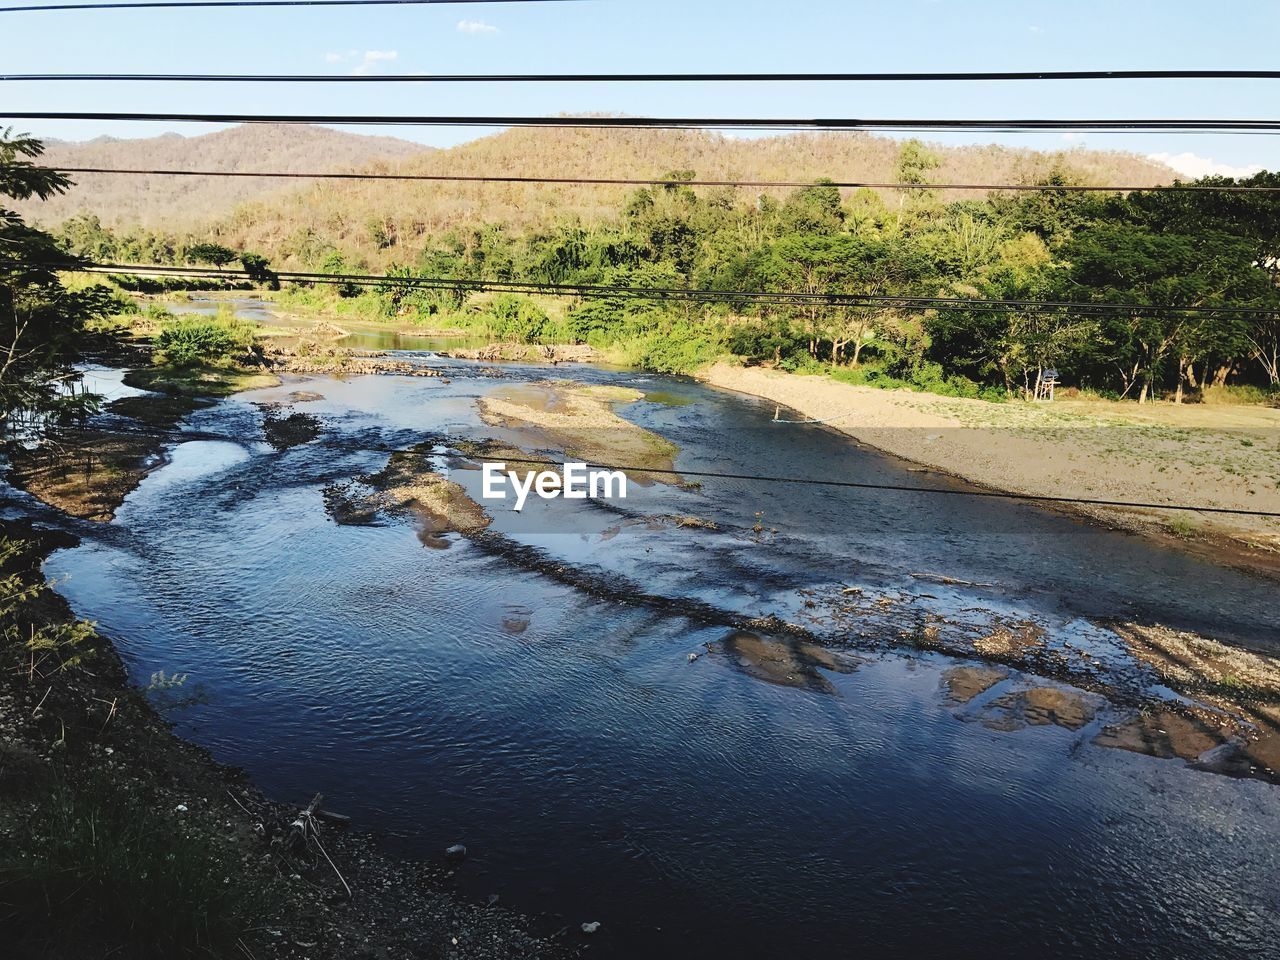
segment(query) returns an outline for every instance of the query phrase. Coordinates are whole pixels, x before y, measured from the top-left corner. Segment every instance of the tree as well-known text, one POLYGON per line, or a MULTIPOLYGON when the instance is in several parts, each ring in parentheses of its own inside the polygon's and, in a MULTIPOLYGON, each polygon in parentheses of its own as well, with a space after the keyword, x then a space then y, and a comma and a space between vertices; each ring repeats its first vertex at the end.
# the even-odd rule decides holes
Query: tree
POLYGON ((240 255, 240 261, 245 272, 252 281, 265 284, 272 290, 280 290, 279 276, 270 268, 268 258, 259 254, 249 252, 245 252, 240 255))
POLYGON ((839 191, 830 179, 822 179, 815 185, 797 189, 784 202, 781 212, 782 225, 787 232, 801 233, 830 234, 839 232, 843 227, 845 216, 839 191))
MULTIPOLYGON (((1019 388, 1026 400, 1038 396, 1046 369, 1056 369, 1069 357, 1083 349, 1098 332, 1097 322, 1091 318, 1082 318, 1060 309, 1037 307, 1010 306, 1006 309, 991 311, 983 316, 971 315, 967 322, 980 324, 979 348, 992 362, 1001 375, 1006 392, 1011 395, 1019 388)), ((1043 241, 1035 233, 1027 233, 1000 246, 998 260, 985 270, 975 283, 976 290, 983 298, 1010 301, 1036 301, 1053 300, 1059 270, 1043 241)))
MULTIPOLYGON (((1217 231, 1249 244, 1253 264, 1270 277, 1272 292, 1280 285, 1280 192, 1252 192, 1230 190, 1170 191, 1136 195, 1130 198, 1129 211, 1133 218, 1156 229, 1194 233, 1205 230, 1217 231)), ((1239 340, 1249 358, 1260 365, 1272 388, 1280 384, 1280 318, 1272 314, 1253 317, 1238 328, 1239 340)), ((1195 182, 1197 186, 1266 188, 1270 191, 1280 189, 1280 174, 1264 171, 1248 178, 1206 177, 1195 182)), ((1231 364, 1219 364, 1212 378, 1221 385, 1231 369, 1231 364)))
MULTIPOLYGON (((31 424, 42 422, 43 414, 68 412, 93 403, 93 398, 67 393, 62 385, 79 377, 70 365, 72 347, 85 322, 106 313, 112 297, 105 287, 97 286, 74 292, 64 288, 57 271, 82 265, 82 261, 65 253, 50 235, 26 225, 16 213, 0 206, 0 422, 11 431, 15 420, 28 413, 31 424)), ((32 163, 43 153, 42 143, 25 135, 14 136, 8 128, 0 133, 0 197, 47 199, 70 186, 68 178, 32 163)))
POLYGON ((924 187, 928 182, 928 173, 941 165, 941 158, 917 139, 912 138, 902 144, 897 160, 896 173, 898 182, 903 184, 920 185, 900 191, 899 200, 899 222, 901 223, 904 213, 921 211, 937 205, 937 193, 924 187))
POLYGON ((1152 394, 1168 363, 1176 363, 1179 400, 1183 384, 1196 388, 1203 381, 1194 368, 1202 361, 1216 360, 1212 383, 1223 385, 1241 354, 1247 332, 1243 316, 1226 308, 1240 303, 1276 303, 1275 288, 1266 270, 1257 263, 1255 246, 1247 239, 1205 229, 1193 233, 1163 232, 1144 224, 1121 221, 1093 224, 1088 231, 1079 231, 1063 250, 1070 263, 1068 296, 1100 303, 1132 303, 1140 306, 1131 312, 1107 314, 1101 325, 1127 392, 1138 385, 1138 402, 1145 402, 1152 394), (1208 315, 1202 310, 1213 306, 1225 309, 1208 315), (1185 306, 1202 312, 1187 312, 1185 306))
MULTIPOLYGON (((904 243, 841 235, 835 236, 796 234, 784 237, 767 248, 756 261, 754 269, 758 283, 764 288, 799 291, 809 294, 848 294, 866 297, 895 297, 913 293, 932 272, 928 262, 904 243)), ((901 310, 895 305, 838 306, 814 300, 789 309, 792 315, 801 318, 807 330, 810 355, 817 360, 823 340, 831 343, 830 359, 837 364, 846 359, 857 366, 864 348, 873 341, 878 328, 887 327, 901 310)))
POLYGON ((206 242, 196 244, 187 250, 187 259, 199 263, 209 263, 220 269, 237 259, 238 255, 235 250, 219 244, 206 242))

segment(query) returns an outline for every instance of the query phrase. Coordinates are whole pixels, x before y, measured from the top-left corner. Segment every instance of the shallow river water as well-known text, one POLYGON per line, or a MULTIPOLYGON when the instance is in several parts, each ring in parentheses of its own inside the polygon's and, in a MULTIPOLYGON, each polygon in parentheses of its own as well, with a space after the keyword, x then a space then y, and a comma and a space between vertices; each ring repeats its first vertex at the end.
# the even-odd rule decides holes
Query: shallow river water
MULTIPOLYGON (((249 773, 271 796, 304 802, 316 791, 401 853, 432 858, 456 841, 469 847, 458 880, 466 894, 546 916, 548 929, 599 921, 592 954, 625 957, 1262 956, 1280 942, 1280 789, 1092 744, 1107 711, 1079 730, 1051 724, 1008 730, 983 721, 983 707, 1020 676, 964 705, 946 699, 942 676, 957 661, 903 645, 900 626, 924 616, 1036 622, 1053 639, 1088 645, 1123 672, 1127 655, 1102 624, 1111 618, 1168 624, 1267 650, 1280 646, 1273 584, 1024 505, 959 497, 703 479, 700 491, 659 484, 634 490, 621 510, 559 499, 496 515, 491 541, 447 537, 447 550, 426 546, 411 522, 340 526, 325 513, 323 487, 382 467, 387 458, 360 445, 415 443, 426 434, 519 438, 477 419, 476 397, 550 375, 634 386, 656 398, 620 407, 620 414, 679 443, 678 468, 948 486, 822 428, 773 424, 774 407, 677 379, 583 368, 487 367, 406 354, 449 370, 449 379, 304 377, 197 412, 189 426, 245 439, 184 442, 127 500, 112 524, 80 529, 83 545, 54 555, 47 567, 77 611, 119 641, 135 677, 186 672, 189 702, 172 713, 180 731, 249 773), (828 615, 848 595, 885 599, 886 615, 862 618, 847 656, 832 660, 775 637, 739 642, 729 624, 680 614, 680 597, 729 613, 810 623, 819 640, 849 640, 849 623, 828 615), (259 440, 262 402, 283 402, 322 419, 322 440, 278 452, 259 440), (717 530, 676 527, 672 514, 714 520, 717 530), (546 558, 581 576, 571 582, 538 566, 546 558), (630 604, 617 595, 639 589, 648 599, 630 604)), ((452 478, 478 491, 479 473, 454 469, 452 478)))

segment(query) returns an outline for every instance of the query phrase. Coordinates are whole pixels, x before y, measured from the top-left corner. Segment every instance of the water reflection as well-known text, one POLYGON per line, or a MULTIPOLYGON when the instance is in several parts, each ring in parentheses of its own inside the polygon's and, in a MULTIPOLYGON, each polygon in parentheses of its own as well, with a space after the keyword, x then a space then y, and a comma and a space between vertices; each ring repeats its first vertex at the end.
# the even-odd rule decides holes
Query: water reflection
MULTIPOLYGON (((461 363, 451 383, 390 377, 304 378, 192 413, 192 427, 259 437, 259 402, 296 402, 322 421, 321 441, 276 451, 260 443, 184 446, 126 500, 114 524, 48 563, 78 612, 121 640, 133 674, 187 672, 211 698, 179 713, 177 727, 287 801, 321 792, 408 854, 427 857, 462 838, 472 855, 458 877, 465 893, 562 915, 557 924, 604 923, 592 952, 631 957, 951 957, 976 948, 1048 957, 1259 956, 1280 937, 1274 882, 1280 838, 1280 790, 1214 775, 1093 743, 1105 725, 1122 722, 1098 701, 1006 668, 959 662, 914 647, 898 631, 917 621, 956 630, 993 618, 1038 625, 1047 650, 1067 639, 1120 659, 1124 645, 1088 618, 1137 615, 1262 641, 1276 636, 1270 584, 1026 507, 948 498, 946 504, 871 491, 761 488, 736 479, 708 480, 696 491, 655 483, 617 512, 559 501, 494 516, 494 535, 511 549, 405 523, 338 525, 324 511, 326 485, 383 469, 388 459, 360 443, 413 444, 434 433, 521 440, 481 422, 475 402, 496 386, 461 363), (784 631, 715 622, 718 610, 741 621, 770 617, 861 646, 856 653, 784 631), (684 528, 666 518, 697 513, 717 528, 684 528), (778 535, 751 535, 759 511, 778 535), (427 550, 419 535, 451 545, 427 550)), ((625 415, 680 444, 677 467, 745 474, 759 469, 895 479, 902 465, 817 430, 777 430, 771 408, 676 379, 644 377, 685 404, 633 403, 625 415)), ((571 373, 591 382, 630 383, 634 375, 582 368, 571 373)), ((509 378, 536 381, 546 370, 510 366, 509 378)), ((479 477, 459 469, 450 478, 466 487, 479 477)))

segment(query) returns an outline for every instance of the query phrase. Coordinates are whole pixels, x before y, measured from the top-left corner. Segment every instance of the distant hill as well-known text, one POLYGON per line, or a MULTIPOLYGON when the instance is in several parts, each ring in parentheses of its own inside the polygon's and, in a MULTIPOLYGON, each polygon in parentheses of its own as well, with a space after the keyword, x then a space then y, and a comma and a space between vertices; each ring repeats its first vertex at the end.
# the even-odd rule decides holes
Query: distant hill
MULTIPOLYGON (((802 180, 822 178, 868 182, 893 181, 901 141, 862 133, 806 134, 746 139, 699 131, 515 128, 452 148, 374 165, 379 171, 424 174, 634 178, 660 177, 671 170, 692 170, 703 179, 802 180)), ((496 221, 515 229, 537 228, 571 215, 587 224, 615 216, 634 187, 537 184, 350 182, 331 182, 246 204, 216 226, 222 241, 238 248, 271 250, 282 263, 306 259, 301 254, 316 238, 361 255, 372 265, 411 258, 426 237, 449 229, 496 221)), ((930 175, 935 182, 1035 182, 1056 169, 1066 169, 1082 183, 1149 185, 1171 182, 1177 175, 1171 168, 1134 154, 1078 150, 1044 153, 993 146, 937 147, 943 165, 930 175)), ((952 192, 947 199, 984 194, 952 192)))
MULTIPOLYGON (((659 177, 671 170, 687 169, 706 179, 752 179, 893 181, 900 140, 861 133, 820 133, 746 139, 699 131, 514 128, 449 149, 435 150, 389 138, 362 137, 315 127, 254 125, 188 139, 173 135, 147 140, 98 140, 83 144, 52 144, 50 161, 67 164, 296 171, 366 170, 386 173, 629 178, 659 177)), ((79 211, 94 212, 111 225, 140 224, 160 229, 211 234, 231 246, 270 253, 280 265, 301 262, 318 241, 361 256, 372 265, 411 258, 425 238, 449 229, 496 221, 515 229, 537 228, 569 215, 589 224, 614 215, 634 187, 608 186, 331 181, 299 186, 298 181, 85 176, 73 193, 46 204, 25 204, 25 212, 42 224, 54 224, 79 211)), ((1136 154, 1082 150, 1040 152, 993 146, 933 147, 943 164, 930 175, 935 182, 1034 182, 1054 170, 1065 170, 1082 183, 1149 185, 1171 182, 1175 171, 1136 154)), ((953 193, 948 200, 982 193, 953 193)))
MULTIPOLYGON (((361 168, 372 161, 403 158, 431 152, 429 147, 388 137, 362 136, 315 126, 248 124, 190 138, 173 133, 146 139, 99 138, 82 143, 47 141, 44 161, 55 166, 286 172, 342 171, 361 168)), ((19 213, 45 226, 54 225, 79 212, 96 214, 109 226, 141 225, 158 229, 179 229, 227 215, 238 203, 295 188, 298 181, 283 180, 198 177, 151 177, 75 174, 76 186, 66 194, 45 202, 18 203, 19 213)))

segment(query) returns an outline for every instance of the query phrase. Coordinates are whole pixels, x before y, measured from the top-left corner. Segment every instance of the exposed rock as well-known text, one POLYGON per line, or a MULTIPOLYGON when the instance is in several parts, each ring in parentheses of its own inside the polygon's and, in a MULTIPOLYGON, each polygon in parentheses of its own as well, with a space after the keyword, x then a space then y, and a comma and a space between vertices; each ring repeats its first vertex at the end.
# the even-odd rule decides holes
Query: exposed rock
POLYGON ((1208 724, 1173 711, 1138 714, 1123 723, 1108 726, 1094 739, 1094 743, 1102 747, 1117 748, 1167 759, 1175 757, 1190 761, 1224 743, 1226 739, 1221 732, 1208 724))
POLYGON ((1000 624, 990 634, 974 641, 973 645, 975 650, 984 656, 1003 657, 1013 657, 1020 656, 1032 649, 1042 647, 1044 642, 1044 631, 1033 623, 1025 622, 1014 624, 1000 624))
POLYGON ((991 687, 1008 677, 1008 671, 1002 669, 974 666, 963 666, 950 669, 943 676, 943 684, 947 692, 948 699, 956 703, 967 703, 991 687))
POLYGON ((745 630, 735 630, 719 641, 708 645, 710 655, 723 657, 743 673, 776 685, 802 688, 825 693, 835 693, 834 685, 819 671, 828 670, 839 673, 853 673, 863 663, 862 659, 844 651, 834 650, 811 642, 790 637, 767 637, 745 630))
POLYGON ((1080 729, 1093 719, 1098 708, 1090 696, 1080 691, 1052 686, 1038 686, 1005 694, 991 703, 982 713, 983 723, 991 729, 1006 731, 1017 730, 1029 725, 1054 725, 1073 730, 1080 729))

